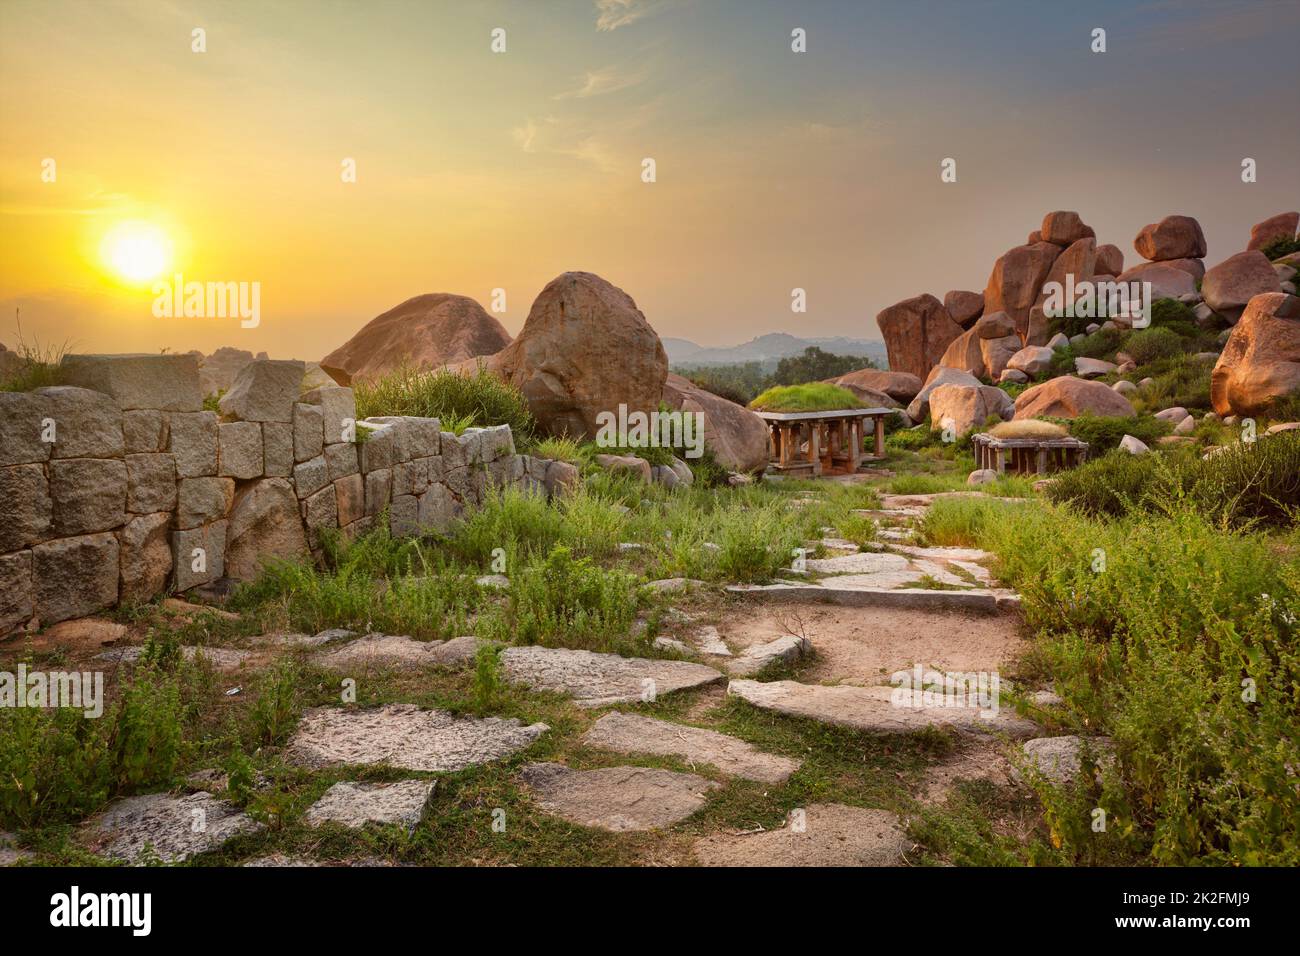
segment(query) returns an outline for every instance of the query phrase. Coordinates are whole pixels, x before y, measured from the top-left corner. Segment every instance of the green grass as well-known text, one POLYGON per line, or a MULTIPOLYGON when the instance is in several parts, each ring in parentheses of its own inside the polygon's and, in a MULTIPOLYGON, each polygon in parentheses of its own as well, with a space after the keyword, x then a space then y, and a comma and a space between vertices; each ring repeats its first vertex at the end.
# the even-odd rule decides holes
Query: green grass
POLYGON ((866 406, 851 392, 839 386, 821 382, 812 382, 799 385, 777 386, 768 389, 756 397, 750 404, 750 408, 763 411, 780 412, 806 412, 861 408, 866 406))
POLYGON ((404 365, 373 381, 353 385, 358 419, 380 416, 403 416, 434 417, 445 420, 444 427, 449 430, 510 424, 517 447, 527 448, 537 431, 537 425, 521 392, 481 367, 473 374, 461 375, 445 369, 429 371, 404 365))

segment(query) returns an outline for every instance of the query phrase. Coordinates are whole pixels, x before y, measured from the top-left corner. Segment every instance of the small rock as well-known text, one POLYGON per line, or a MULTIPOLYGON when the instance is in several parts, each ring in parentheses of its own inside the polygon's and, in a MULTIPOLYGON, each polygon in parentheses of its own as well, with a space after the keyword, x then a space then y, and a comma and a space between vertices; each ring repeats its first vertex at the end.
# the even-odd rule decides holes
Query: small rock
POLYGON ((131 797, 116 801, 87 825, 84 836, 89 848, 113 859, 136 863, 147 862, 149 850, 165 863, 181 862, 199 853, 215 850, 237 835, 260 831, 264 827, 231 805, 216 799, 206 791, 180 797, 158 794, 131 797), (204 825, 200 829, 195 827, 195 819, 202 819, 204 825))
POLYGON ((1140 455, 1148 453, 1150 449, 1144 442, 1134 436, 1126 434, 1121 440, 1118 447, 1132 455, 1140 455))
POLYGON ((813 804, 802 810, 793 811, 784 828, 772 831, 708 836, 696 841, 694 855, 704 866, 827 867, 898 866, 905 862, 903 854, 912 846, 898 818, 888 811, 831 804, 813 804))
MULTIPOLYGON (((1073 781, 1080 771, 1085 745, 1089 747, 1100 768, 1113 763, 1114 759, 1113 743, 1109 737, 1099 737, 1085 738, 1073 735, 1036 739, 1027 740, 1022 748, 1030 767, 1041 774, 1050 782, 1057 785, 1067 785, 1073 781)), ((1016 779, 1021 779, 1021 775, 1015 772, 1016 779)))
POLYGON ((735 676, 751 676, 778 662, 793 662, 811 653, 812 649, 811 643, 807 638, 793 635, 786 635, 769 642, 748 647, 733 661, 728 664, 728 670, 735 676))
POLYGON ((968 476, 966 483, 969 486, 976 486, 991 483, 997 481, 998 475, 994 469, 978 469, 971 472, 968 476))
POLYGON ((595 770, 577 771, 556 763, 535 763, 522 768, 521 779, 533 792, 538 806, 576 824, 617 832, 650 830, 672 825, 698 811, 705 804, 705 794, 719 788, 720 784, 695 775, 642 767, 615 767, 595 770))
POLYGON ((365 783, 339 782, 330 787, 321 798, 304 813, 304 823, 313 826, 319 826, 327 822, 334 822, 350 828, 360 828, 369 823, 388 824, 402 826, 410 833, 417 826, 435 787, 434 780, 406 780, 393 783, 365 783))

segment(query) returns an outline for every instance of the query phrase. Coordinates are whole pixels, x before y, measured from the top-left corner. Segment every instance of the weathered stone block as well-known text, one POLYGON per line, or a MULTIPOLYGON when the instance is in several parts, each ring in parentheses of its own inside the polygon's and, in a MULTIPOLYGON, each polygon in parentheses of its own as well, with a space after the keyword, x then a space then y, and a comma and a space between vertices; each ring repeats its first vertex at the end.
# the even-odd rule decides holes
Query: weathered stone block
POLYGON ((476 428, 468 428, 456 439, 461 448, 466 464, 473 465, 481 463, 483 459, 482 429, 476 428))
POLYGON ((345 527, 365 516, 365 484, 361 475, 357 473, 339 479, 333 482, 337 498, 338 527, 345 527))
POLYGON ((169 532, 172 521, 171 513, 161 512, 134 517, 117 533, 120 557, 120 601, 146 601, 165 590, 173 568, 173 557, 169 532))
POLYGON ((314 548, 319 546, 320 531, 331 530, 339 527, 336 488, 331 484, 302 501, 303 520, 306 527, 309 545, 314 548))
POLYGON ((192 354, 150 353, 113 355, 64 355, 61 366, 63 380, 67 384, 96 390, 111 395, 122 410, 147 409, 181 412, 198 411, 203 406, 198 367, 198 357, 192 354))
POLYGON ((220 401, 219 406, 223 415, 232 416, 247 422, 260 422, 269 421, 292 422, 293 406, 298 400, 300 386, 305 372, 305 363, 295 360, 275 360, 259 359, 248 364, 238 373, 231 387, 220 401))
POLYGON ((330 480, 333 481, 359 472, 359 459, 356 445, 352 443, 326 445, 324 451, 327 463, 330 480))
POLYGON ((55 386, 36 390, 36 394, 45 400, 46 417, 53 419, 55 440, 51 454, 52 458, 121 458, 125 451, 123 428, 123 413, 112 398, 101 392, 73 386, 55 386))
POLYGON ((216 475, 218 462, 218 420, 216 414, 210 411, 171 415, 168 448, 175 460, 178 477, 184 478, 216 475))
POLYGON ((112 532, 62 538, 44 543, 32 548, 32 576, 35 595, 35 610, 43 625, 95 613, 113 606, 118 600, 119 548, 117 539, 112 532))
POLYGON ((48 537, 52 521, 52 503, 44 468, 39 464, 24 464, 0 468, 0 553, 18 550, 48 537))
POLYGON ((390 468, 398 459, 399 432, 397 426, 360 422, 357 425, 360 466, 363 473, 390 468))
POLYGON ((417 523, 420 530, 430 530, 442 533, 448 530, 453 522, 463 512, 463 507, 451 494, 445 486, 433 483, 424 494, 420 496, 417 523))
POLYGON ((485 428, 478 435, 480 446, 480 460, 489 463, 514 454, 515 450, 512 433, 509 425, 499 425, 485 428))
POLYGON ((34 594, 31 575, 32 563, 32 551, 24 550, 12 554, 0 555, 0 635, 3 635, 27 622, 34 614, 34 594))
POLYGON ((179 530, 172 532, 172 545, 174 557, 175 588, 178 592, 219 579, 224 576, 224 560, 227 532, 227 521, 223 520, 196 528, 179 530))
POLYGON ((247 421, 219 423, 218 430, 219 457, 218 475, 240 479, 249 479, 263 476, 264 459, 261 425, 257 422, 247 421))
POLYGON ((353 440, 354 436, 351 426, 356 420, 355 400, 352 389, 338 386, 327 386, 312 390, 302 395, 299 400, 303 403, 320 406, 322 413, 322 425, 325 445, 353 440))
POLYGON ((124 461, 112 459, 62 459, 49 464, 50 494, 53 501, 52 533, 62 537, 106 531, 120 526, 126 521, 127 469, 124 461))
POLYGON ((122 425, 126 454, 144 454, 161 452, 167 450, 168 424, 168 417, 161 411, 149 409, 139 409, 123 412, 122 425))
POLYGON ((174 511, 177 503, 177 484, 174 459, 169 453, 155 454, 133 454, 126 457, 128 483, 127 498, 127 510, 135 515, 174 511))
POLYGON ((293 420, 293 445, 295 462, 307 461, 321 454, 324 446, 323 437, 323 412, 320 406, 300 403, 294 405, 293 420))
POLYGON ((294 486, 298 499, 304 499, 316 493, 329 483, 328 468, 325 457, 322 455, 297 465, 293 469, 294 486))
POLYGON ((194 529, 226 517, 232 505, 235 491, 235 483, 233 479, 225 477, 204 476, 183 479, 178 482, 178 496, 176 512, 176 527, 181 530, 194 529))
POLYGON ((391 499, 392 483, 392 469, 380 469, 365 474, 365 513, 369 516, 378 515, 389 503, 391 499))
POLYGON ((441 457, 443 466, 447 472, 466 467, 470 463, 465 443, 453 433, 443 432, 440 437, 441 457))
POLYGON ((289 481, 281 478, 265 478, 240 489, 232 506, 228 526, 225 559, 226 575, 237 580, 252 580, 265 562, 272 559, 295 559, 309 553, 297 497, 289 481))
POLYGON ((295 460, 294 449, 294 426, 288 423, 263 422, 262 429, 264 453, 263 464, 263 473, 269 477, 290 477, 295 460))
POLYGON ((42 441, 43 422, 47 415, 45 398, 33 393, 15 392, 0 392, 0 466, 41 462, 49 460, 53 444, 42 441))
POLYGON ((411 536, 418 533, 419 527, 418 519, 419 513, 419 503, 416 497, 410 494, 393 497, 389 506, 390 512, 390 531, 395 536, 411 536))

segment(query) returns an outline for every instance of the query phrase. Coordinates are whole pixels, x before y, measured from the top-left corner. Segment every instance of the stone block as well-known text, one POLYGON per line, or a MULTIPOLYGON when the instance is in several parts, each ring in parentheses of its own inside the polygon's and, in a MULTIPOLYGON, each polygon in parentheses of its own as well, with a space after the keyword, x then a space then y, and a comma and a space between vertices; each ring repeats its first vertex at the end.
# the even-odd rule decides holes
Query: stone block
POLYGON ((329 445, 352 440, 355 436, 352 426, 355 422, 356 414, 355 400, 352 389, 339 386, 326 386, 304 393, 299 400, 303 403, 320 406, 322 413, 322 426, 325 445, 329 445))
POLYGON ((180 530, 194 529, 226 517, 232 505, 235 491, 235 481, 226 477, 204 476, 181 479, 178 483, 178 498, 176 512, 176 527, 180 530))
POLYGON ((218 475, 246 480, 263 476, 264 456, 261 425, 257 422, 251 421, 219 422, 218 429, 219 456, 218 461, 218 475))
POLYGON ((367 516, 376 516, 390 503, 392 488, 392 469, 379 469, 365 474, 365 512, 367 516))
POLYGON ((263 459, 263 474, 269 477, 290 477, 295 463, 294 446, 294 426, 288 423, 264 422, 262 428, 264 454, 263 459))
POLYGON ((120 557, 120 601, 146 601, 165 591, 173 569, 173 556, 170 539, 172 515, 166 512, 141 515, 131 518, 121 531, 117 532, 120 557))
POLYGON ((225 556, 225 569, 227 576, 240 581, 252 580, 269 559, 298 559, 309 552, 298 500, 289 481, 281 478, 265 478, 240 488, 230 511, 225 556))
POLYGON ((300 387, 305 371, 305 363, 295 360, 280 360, 258 359, 245 366, 239 371, 231 387, 221 399, 219 405, 222 414, 248 422, 263 422, 267 421, 292 422, 294 404, 298 401, 300 387))
POLYGON ((412 536, 418 533, 419 501, 414 495, 393 496, 389 505, 390 513, 390 530, 393 535, 401 537, 412 536))
POLYGON ((307 461, 321 454, 324 446, 323 437, 323 413, 320 406, 300 403, 294 405, 293 420, 293 445, 295 462, 307 461))
POLYGON ((335 530, 339 524, 338 520, 337 493, 335 488, 331 483, 302 501, 302 510, 303 520, 307 530, 308 544, 314 548, 319 546, 321 530, 335 530))
POLYGON ((34 615, 34 592, 32 578, 32 553, 29 549, 10 554, 0 555, 0 637, 26 623, 34 615))
POLYGON ((336 492, 338 521, 340 527, 345 527, 365 516, 365 488, 364 479, 357 473, 333 481, 333 486, 336 492))
POLYGON ((0 392, 0 466, 41 462, 47 461, 51 457, 52 443, 42 441, 43 423, 47 417, 46 399, 33 393, 17 392, 0 392))
POLYGON ((218 457, 218 420, 216 414, 210 411, 170 415, 168 449, 175 459, 177 476, 183 478, 217 475, 218 457))
POLYGON ((327 444, 324 449, 330 481, 335 481, 339 479, 359 472, 359 459, 356 445, 352 443, 327 444))
POLYGON ((127 468, 124 461, 113 459, 86 459, 53 460, 49 466, 49 480, 50 496, 53 502, 52 533, 60 537, 66 537, 106 531, 122 526, 126 519, 127 487, 127 468))
POLYGON ((126 457, 127 475, 127 510, 133 514, 141 515, 175 510, 177 502, 177 482, 174 459, 169 453, 152 454, 131 454, 126 457))
POLYGON ((49 536, 52 520, 52 503, 44 467, 38 463, 0 467, 0 553, 14 551, 38 542, 49 536))
POLYGON ((328 468, 325 457, 322 455, 297 465, 293 468, 293 478, 296 494, 299 499, 305 499, 319 491, 329 483, 328 468))
POLYGON ((123 412, 122 427, 126 454, 146 454, 167 451, 168 427, 168 416, 161 411, 150 409, 139 409, 123 412))
POLYGON ((174 558, 175 588, 179 593, 224 577, 224 560, 227 531, 227 521, 223 520, 195 528, 179 530, 172 532, 172 546, 174 558))
POLYGON ((121 410, 150 409, 177 412, 196 412, 202 408, 198 356, 191 354, 66 355, 62 361, 61 370, 64 383, 107 393, 112 396, 121 410))
POLYGON ((118 601, 119 546, 116 536, 111 532, 62 538, 40 544, 32 549, 32 573, 36 614, 44 625, 96 613, 111 607, 118 601))
POLYGON ((123 428, 123 413, 112 398, 101 392, 73 386, 56 386, 35 390, 45 403, 45 416, 53 420, 55 439, 51 454, 51 458, 121 458, 125 452, 123 428))

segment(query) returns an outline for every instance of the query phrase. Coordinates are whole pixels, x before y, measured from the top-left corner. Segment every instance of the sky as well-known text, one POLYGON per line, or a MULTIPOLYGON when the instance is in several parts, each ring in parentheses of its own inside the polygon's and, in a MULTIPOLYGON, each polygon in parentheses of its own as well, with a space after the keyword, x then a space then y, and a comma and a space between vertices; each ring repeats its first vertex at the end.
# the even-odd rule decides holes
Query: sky
POLYGON ((495 289, 505 290, 502 324, 516 334, 545 282, 568 269, 596 272, 631 294, 659 334, 727 346, 770 332, 879 339, 874 317, 885 305, 925 292, 984 288, 994 260, 1038 226, 1047 210, 1072 208, 1135 263, 1132 239, 1143 225, 1173 213, 1196 216, 1208 236, 1210 265, 1244 248, 1253 222, 1300 206, 1300 131, 1293 106, 1300 0, 1063 2, 983 0, 480 0, 305 0, 110 2, 0 0, 0 342, 25 341, 102 352, 239 348, 317 360, 381 312, 421 292, 458 292, 490 307, 495 289), (235 316, 157 316, 149 251, 166 259, 160 279, 257 285, 260 309, 254 328, 235 316), (791 312, 792 289, 805 289, 807 312, 791 312), (1241 161, 1255 159, 1257 182, 1241 182, 1241 161), (941 181, 942 160, 956 160, 956 182, 941 181), (791 50, 793 29, 806 31, 806 53, 791 50), (1106 52, 1092 52, 1095 28, 1105 29, 1106 52), (654 159, 655 181, 642 181, 645 159, 654 159), (493 30, 504 31, 504 52, 493 52, 493 30))

